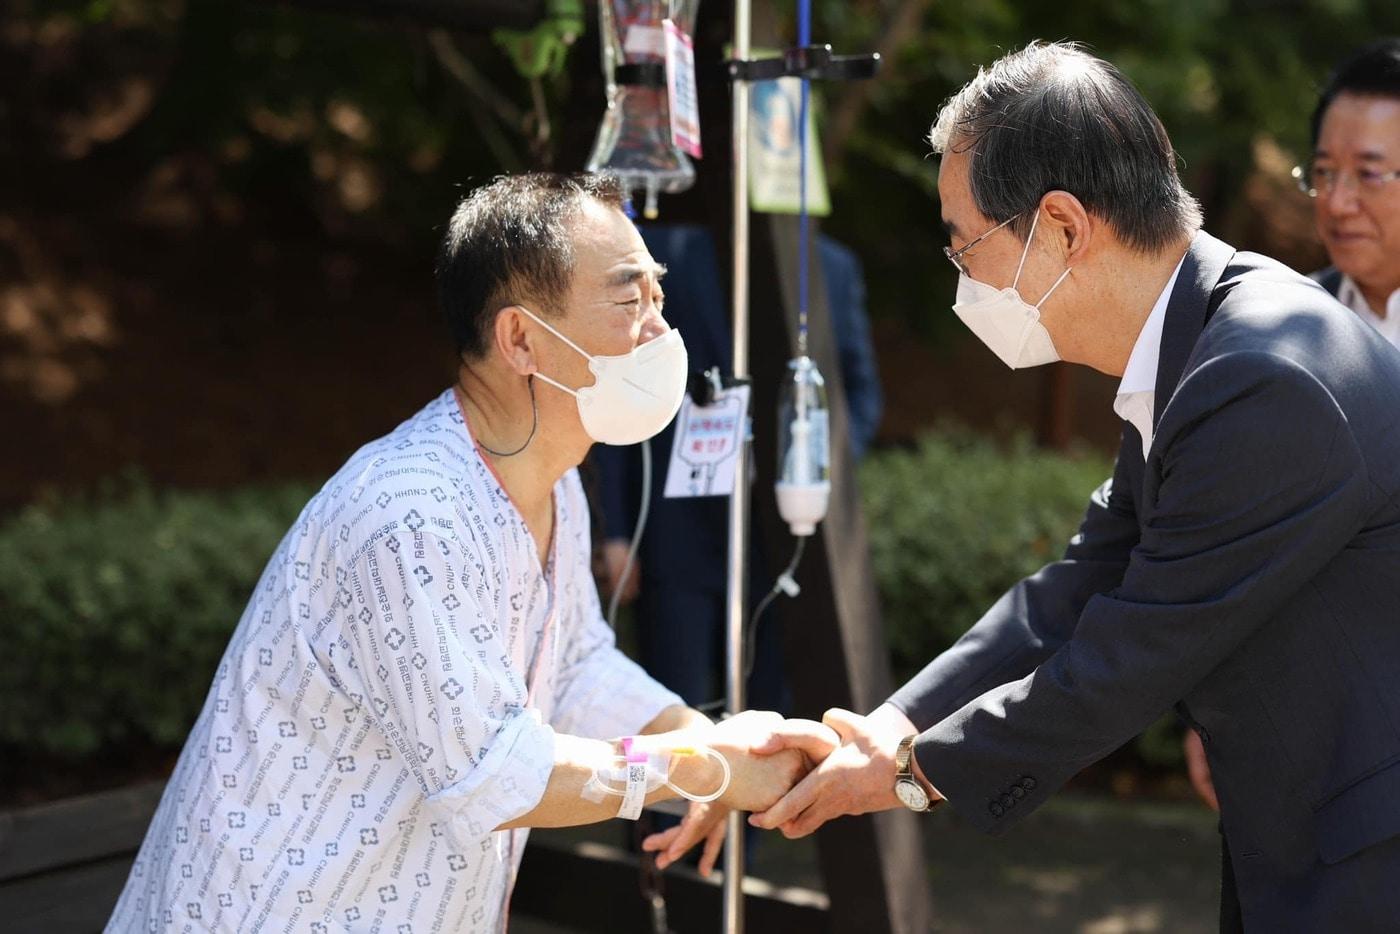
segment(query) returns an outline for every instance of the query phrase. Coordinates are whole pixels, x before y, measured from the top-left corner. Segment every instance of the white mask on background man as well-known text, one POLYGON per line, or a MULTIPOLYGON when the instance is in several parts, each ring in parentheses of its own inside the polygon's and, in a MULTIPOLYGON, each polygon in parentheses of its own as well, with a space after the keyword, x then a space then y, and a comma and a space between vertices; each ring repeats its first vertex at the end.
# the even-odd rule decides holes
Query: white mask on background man
POLYGON ((670 423, 681 405, 688 379, 688 355, 679 331, 673 330, 639 345, 627 354, 611 356, 591 355, 531 311, 522 307, 522 311, 589 361, 589 368, 596 378, 593 385, 573 390, 541 373, 535 374, 539 379, 575 397, 584 431, 597 442, 613 445, 630 445, 652 438, 670 423))
POLYGON ((1039 308, 1071 272, 1068 267, 1036 305, 1029 304, 1021 297, 1016 287, 1033 239, 1039 213, 1037 209, 1013 282, 1009 287, 998 289, 969 277, 964 273, 960 274, 953 311, 973 333, 1008 366, 1013 369, 1033 367, 1061 360, 1049 333, 1041 322, 1039 308))

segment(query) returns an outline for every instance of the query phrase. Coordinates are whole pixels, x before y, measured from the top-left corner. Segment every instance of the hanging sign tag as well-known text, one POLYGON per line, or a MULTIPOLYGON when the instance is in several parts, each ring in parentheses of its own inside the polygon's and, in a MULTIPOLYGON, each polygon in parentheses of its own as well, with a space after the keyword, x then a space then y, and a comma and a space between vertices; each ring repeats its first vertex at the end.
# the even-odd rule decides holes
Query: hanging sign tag
POLYGON ((729 495, 733 491, 735 479, 735 457, 746 427, 750 386, 742 385, 723 390, 711 405, 698 407, 687 393, 677 417, 673 445, 664 494, 665 498, 682 498, 729 495))
POLYGON ((671 137, 673 144, 695 158, 701 158, 700 126, 694 62, 694 51, 692 38, 671 20, 667 19, 662 22, 665 33, 665 63, 668 102, 671 121, 671 137))
POLYGON ((809 213, 814 216, 828 216, 831 210, 829 194, 811 106, 805 132, 800 131, 801 80, 796 77, 754 83, 751 96, 749 163, 750 198, 753 211, 783 214, 799 214, 802 192, 800 165, 803 145, 807 152, 806 198, 809 213))

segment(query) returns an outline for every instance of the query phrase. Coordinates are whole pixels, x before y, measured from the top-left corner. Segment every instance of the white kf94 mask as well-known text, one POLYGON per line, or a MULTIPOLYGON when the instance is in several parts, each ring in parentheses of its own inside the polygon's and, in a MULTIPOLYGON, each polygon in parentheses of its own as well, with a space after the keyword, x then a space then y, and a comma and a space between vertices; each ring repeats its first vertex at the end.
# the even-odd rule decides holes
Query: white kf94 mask
POLYGON ((649 439, 661 431, 676 415, 685 393, 688 375, 688 355, 680 333, 673 330, 639 345, 627 354, 613 356, 591 355, 528 309, 518 306, 527 315, 589 361, 589 368, 596 378, 591 386, 572 389, 539 372, 534 375, 552 386, 575 397, 584 431, 597 442, 613 445, 630 445, 649 439))
POLYGON ((1009 367, 1015 369, 1033 367, 1061 360, 1048 331, 1040 321, 1039 308, 1071 272, 1066 269, 1036 305, 1029 304, 1021 297, 1016 287, 1031 244, 1039 214, 1037 209, 1012 285, 1000 290, 960 273, 953 311, 973 333, 1009 367))

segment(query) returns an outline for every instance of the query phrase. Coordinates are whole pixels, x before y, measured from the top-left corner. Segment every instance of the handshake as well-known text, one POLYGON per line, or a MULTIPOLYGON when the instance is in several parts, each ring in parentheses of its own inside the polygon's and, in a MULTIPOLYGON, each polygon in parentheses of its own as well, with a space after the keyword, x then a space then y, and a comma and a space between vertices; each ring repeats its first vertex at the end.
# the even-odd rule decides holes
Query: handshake
MULTIPOLYGON (((887 704, 865 717, 840 709, 828 710, 821 721, 786 719, 772 712, 747 711, 708 728, 700 739, 725 757, 733 774, 728 790, 717 802, 692 804, 681 824, 643 840, 643 850, 656 853, 657 867, 663 869, 703 842, 700 870, 706 876, 712 870, 724 840, 724 817, 732 810, 751 811, 750 826, 779 830, 790 839, 808 835, 832 818, 884 810, 900 806, 894 791, 896 773, 895 756, 900 740, 919 731, 903 713, 887 704)), ((927 790, 931 788, 914 763, 915 775, 927 790)))

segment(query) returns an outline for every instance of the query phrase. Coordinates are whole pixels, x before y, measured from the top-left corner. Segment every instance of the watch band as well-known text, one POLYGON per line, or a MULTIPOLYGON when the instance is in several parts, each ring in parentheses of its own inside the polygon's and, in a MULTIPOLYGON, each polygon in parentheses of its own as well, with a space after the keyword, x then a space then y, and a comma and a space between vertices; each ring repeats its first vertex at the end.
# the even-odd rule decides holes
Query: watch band
POLYGON ((913 744, 917 737, 916 733, 902 739, 898 745, 895 756, 896 772, 896 778, 913 778, 912 762, 913 756, 913 744))

